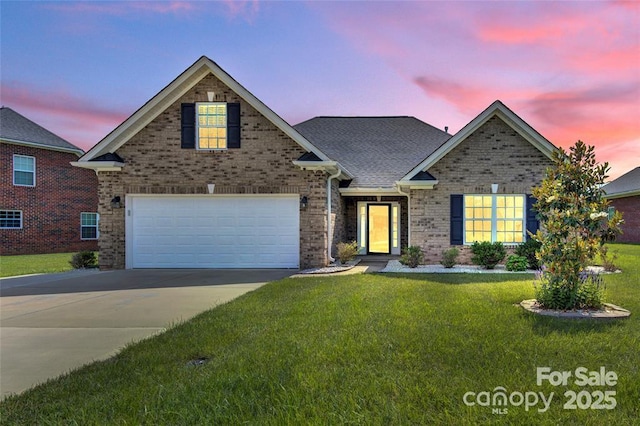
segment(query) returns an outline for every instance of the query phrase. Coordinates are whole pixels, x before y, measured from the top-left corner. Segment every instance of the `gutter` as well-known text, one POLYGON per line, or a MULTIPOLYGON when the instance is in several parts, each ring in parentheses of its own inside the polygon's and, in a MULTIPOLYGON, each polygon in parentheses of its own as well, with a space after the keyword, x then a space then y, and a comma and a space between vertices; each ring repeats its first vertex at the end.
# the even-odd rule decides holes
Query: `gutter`
POLYGON ((397 192, 407 197, 407 223, 408 221, 407 228, 407 239, 408 237, 407 245, 411 247, 411 201, 410 194, 406 192, 403 192, 400 185, 397 184, 397 192))
POLYGON ((332 229, 331 216, 332 212, 331 201, 331 193, 332 195, 331 187, 331 183, 333 179, 338 178, 342 174, 342 170, 339 167, 336 172, 328 177, 327 182, 327 238, 328 236, 327 245, 327 252, 329 263, 336 261, 331 255, 332 251, 332 235, 333 237, 332 229))

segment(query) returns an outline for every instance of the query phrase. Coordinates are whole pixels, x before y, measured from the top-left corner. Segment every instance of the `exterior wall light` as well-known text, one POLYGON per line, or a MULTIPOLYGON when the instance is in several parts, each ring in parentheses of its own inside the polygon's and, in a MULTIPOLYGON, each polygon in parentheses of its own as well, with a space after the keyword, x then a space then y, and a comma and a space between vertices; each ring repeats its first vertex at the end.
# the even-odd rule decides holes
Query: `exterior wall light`
POLYGON ((119 196, 114 196, 111 201, 110 206, 111 204, 111 208, 116 209, 121 207, 121 197, 119 196))
POLYGON ((302 196, 300 200, 300 209, 305 211, 308 205, 308 197, 306 196, 302 196))

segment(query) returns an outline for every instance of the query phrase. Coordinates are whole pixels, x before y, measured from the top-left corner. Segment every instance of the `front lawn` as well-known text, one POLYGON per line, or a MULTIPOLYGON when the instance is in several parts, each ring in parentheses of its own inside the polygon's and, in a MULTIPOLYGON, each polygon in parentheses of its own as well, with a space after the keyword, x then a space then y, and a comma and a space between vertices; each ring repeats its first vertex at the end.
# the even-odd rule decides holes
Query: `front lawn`
POLYGON ((8 256, 0 256, 0 277, 6 277, 33 274, 50 273, 65 272, 73 269, 69 263, 75 253, 56 253, 54 254, 22 255, 8 256))
POLYGON ((3 423, 12 424, 360 424, 610 424, 631 425, 640 417, 640 264, 640 246, 612 245, 619 253, 618 263, 625 273, 606 276, 607 300, 633 311, 630 319, 607 322, 553 319, 524 312, 516 303, 533 297, 532 275, 449 274, 361 275, 288 279, 272 283, 207 312, 156 337, 128 347, 112 359, 86 367, 0 403, 3 423), (614 383, 609 372, 607 384, 579 386, 575 370, 581 367, 600 372, 601 368, 618 376, 614 383), (551 372, 572 372, 565 385, 537 384, 536 367, 549 367, 551 372), (503 392, 508 396, 504 406, 493 397, 503 392), (545 412, 542 397, 552 402, 545 412), (205 363, 189 363, 203 357, 205 363))

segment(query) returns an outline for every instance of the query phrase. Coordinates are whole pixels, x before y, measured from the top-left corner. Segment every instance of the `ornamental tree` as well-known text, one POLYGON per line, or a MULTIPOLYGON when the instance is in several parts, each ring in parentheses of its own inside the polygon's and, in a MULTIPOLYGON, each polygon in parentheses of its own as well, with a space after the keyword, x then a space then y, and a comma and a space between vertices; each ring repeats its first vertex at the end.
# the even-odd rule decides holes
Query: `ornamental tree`
POLYGON ((535 289, 538 303, 547 309, 564 309, 601 308, 603 293, 602 280, 586 272, 586 268, 594 259, 600 247, 607 242, 613 241, 620 232, 621 214, 617 211, 610 219, 607 211, 608 201, 604 199, 602 187, 609 171, 608 163, 598 164, 595 158, 594 147, 579 141, 566 152, 561 148, 554 152, 552 160, 554 165, 546 170, 546 176, 539 187, 532 189, 537 202, 534 206, 538 214, 542 227, 533 238, 542 243, 537 255, 543 269, 539 276, 541 285, 535 289))

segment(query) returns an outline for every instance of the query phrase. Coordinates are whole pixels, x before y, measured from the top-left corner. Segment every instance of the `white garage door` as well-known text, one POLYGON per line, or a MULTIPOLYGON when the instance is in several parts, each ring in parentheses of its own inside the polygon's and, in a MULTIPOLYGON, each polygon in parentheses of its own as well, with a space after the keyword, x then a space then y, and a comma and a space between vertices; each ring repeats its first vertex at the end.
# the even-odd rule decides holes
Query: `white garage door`
POLYGON ((299 268, 299 201, 297 195, 275 196, 209 196, 132 196, 128 198, 126 224, 127 268, 299 268))

